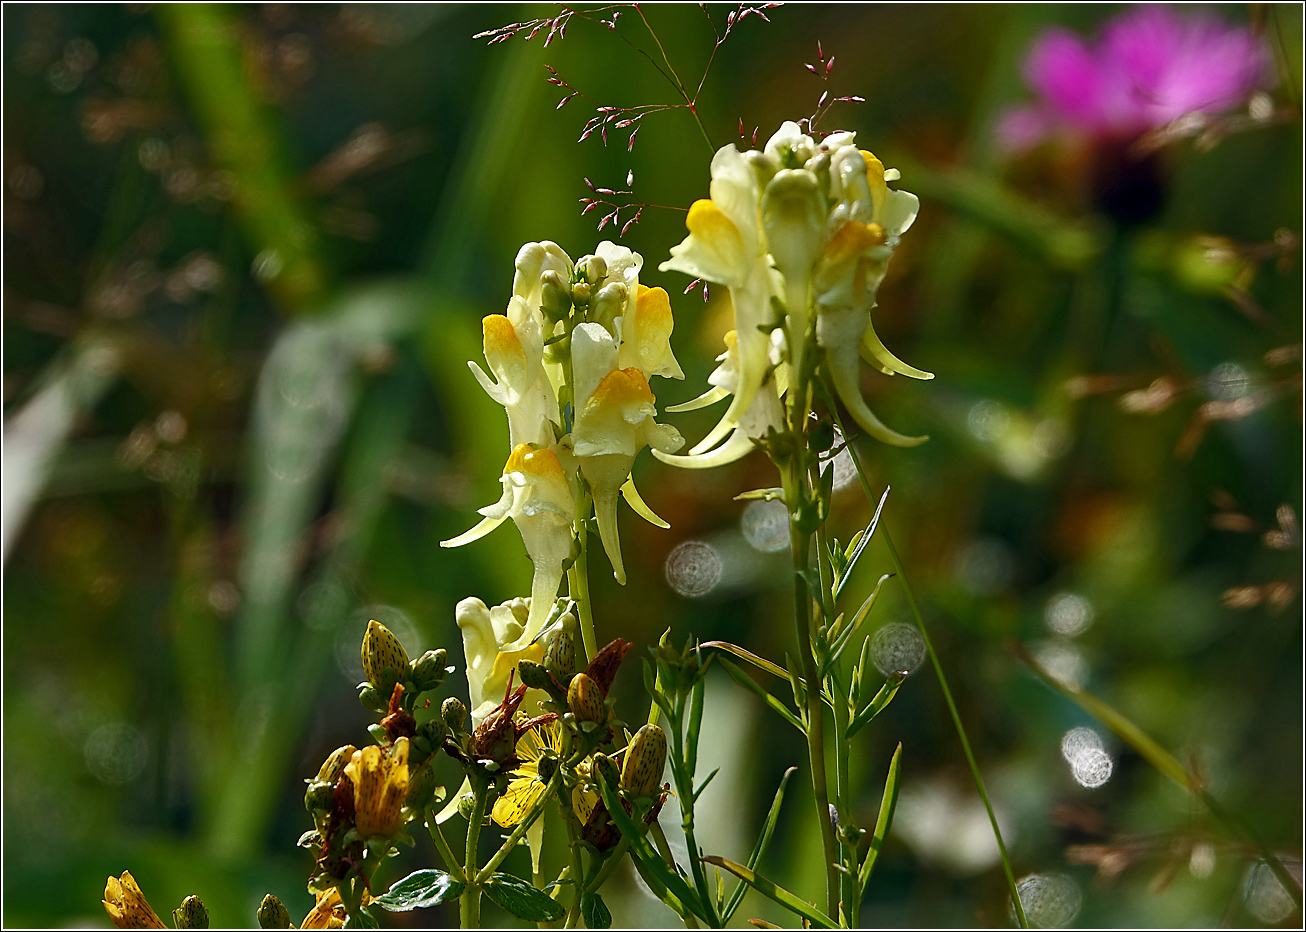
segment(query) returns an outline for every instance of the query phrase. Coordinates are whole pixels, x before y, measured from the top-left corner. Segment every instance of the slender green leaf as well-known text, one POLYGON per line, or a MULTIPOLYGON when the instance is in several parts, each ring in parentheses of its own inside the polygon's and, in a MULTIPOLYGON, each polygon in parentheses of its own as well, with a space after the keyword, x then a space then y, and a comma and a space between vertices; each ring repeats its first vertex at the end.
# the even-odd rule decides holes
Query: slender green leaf
POLYGON ((877 527, 891 487, 886 486, 885 490, 880 498, 873 516, 867 527, 862 533, 854 550, 848 560, 847 565, 839 580, 834 592, 835 601, 839 598, 877 527))
POLYGON ((721 664, 735 681, 761 698, 769 707, 801 732, 805 732, 804 726, 795 714, 788 709, 779 699, 773 696, 756 683, 745 673, 735 665, 723 659, 721 664))
POLYGON ((631 853, 636 859, 637 867, 642 863, 641 874, 647 871, 688 911, 703 918, 703 907, 696 893, 688 886, 683 877, 662 860, 631 817, 626 812, 612 787, 604 780, 600 779, 597 785, 609 815, 623 836, 629 841, 631 853))
POLYGON ((769 898, 821 928, 839 928, 838 923, 828 917, 813 905, 761 876, 748 867, 718 856, 709 856, 702 860, 724 868, 737 876, 748 885, 769 898))
POLYGON ((530 922, 555 921, 563 917, 566 911, 565 907, 547 894, 521 879, 509 874, 494 873, 483 887, 486 895, 499 906, 516 917, 530 922))
POLYGON ((590 892, 582 895, 581 902, 581 913, 587 927, 591 929, 606 929, 611 927, 612 921, 611 913, 598 892, 590 892))
POLYGON ((822 668, 822 678, 828 674, 865 620, 876 601, 884 583, 895 574, 885 574, 880 578, 871 594, 863 603, 855 614, 851 622, 842 633, 822 668))
POLYGON ((898 798, 899 788, 899 773, 902 745, 899 743, 891 759, 881 803, 869 849, 859 871, 858 889, 863 895, 891 825, 898 798))
MULTIPOLYGON (((747 865, 748 869, 755 869, 763 856, 777 824, 787 784, 792 775, 797 771, 797 767, 790 767, 785 771, 775 795, 760 835, 749 857, 747 865)), ((741 878, 722 914, 723 925, 727 923, 741 903, 748 888, 741 878)))
POLYGON ((881 688, 866 707, 856 714, 848 726, 846 736, 849 740, 863 727, 871 721, 887 707, 904 681, 904 674, 897 672, 890 675, 881 688))
POLYGON ((738 501, 745 500, 761 500, 765 501, 778 500, 783 500, 783 489, 779 488, 764 488, 747 491, 734 496, 734 500, 738 501))
POLYGON ((694 793, 694 802, 696 803, 713 779, 719 773, 721 768, 718 767, 712 771, 694 793))
POLYGON ((398 881, 384 894, 373 900, 373 904, 392 912, 400 912, 435 906, 460 896, 465 887, 448 873, 438 870, 427 869, 417 871, 398 881))
POLYGON ((710 641, 702 644, 701 648, 714 647, 725 650, 763 670, 778 677, 788 679, 790 675, 786 669, 741 647, 725 641, 710 641))
POLYGON ((688 776, 692 778, 696 771, 699 741, 704 704, 705 692, 705 681, 701 679, 696 679, 691 689, 690 698, 690 710, 685 739, 686 744, 685 755, 688 776))

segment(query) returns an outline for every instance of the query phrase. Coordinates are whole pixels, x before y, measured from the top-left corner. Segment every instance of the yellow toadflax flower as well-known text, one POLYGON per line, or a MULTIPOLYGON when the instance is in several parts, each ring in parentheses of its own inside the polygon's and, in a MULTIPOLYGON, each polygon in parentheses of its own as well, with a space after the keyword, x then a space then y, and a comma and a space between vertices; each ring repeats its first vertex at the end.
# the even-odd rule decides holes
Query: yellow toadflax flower
MULTIPOLYGON (((470 712, 473 727, 478 726, 503 700, 510 679, 521 680, 515 673, 519 661, 528 660, 538 663, 543 661, 545 648, 542 642, 533 643, 523 637, 529 615, 529 606, 526 600, 518 598, 490 608, 480 598, 470 597, 458 603, 454 615, 462 635, 469 688, 470 712)), ((535 715, 541 701, 548 697, 540 690, 530 690, 521 706, 529 716, 535 715)))
POLYGON ((409 784, 408 756, 409 744, 407 737, 399 737, 388 751, 374 745, 355 752, 344 770, 354 786, 354 826, 363 838, 392 837, 402 829, 404 820, 401 812, 408 794, 409 784))
MULTIPOLYGON (((301 929, 342 929, 348 917, 338 889, 334 887, 327 891, 317 894, 315 906, 305 917, 300 926, 301 929)), ((367 906, 373 898, 368 892, 364 890, 360 905, 367 906)))
POLYGON ((120 878, 110 876, 107 880, 103 903, 108 914, 115 926, 120 929, 166 929, 167 927, 153 910, 129 871, 124 871, 120 878))
POLYGON ((887 373, 928 380, 932 375, 897 360, 876 335, 869 316, 894 247, 916 218, 919 202, 913 194, 887 188, 899 176, 868 152, 855 148, 853 132, 835 133, 816 143, 793 122, 783 124, 762 151, 739 153, 732 145, 719 150, 711 163, 711 199, 695 202, 687 217, 688 236, 659 268, 675 270, 727 286, 734 307, 735 336, 708 392, 679 409, 702 406, 733 394, 732 402, 719 423, 683 457, 658 457, 687 468, 718 465, 742 456, 774 420, 775 406, 768 396, 759 411, 753 407, 773 371, 776 398, 783 395, 788 383, 809 378, 812 335, 821 351, 838 395, 855 421, 870 434, 892 445, 913 446, 927 438, 906 436, 890 430, 873 415, 859 391, 859 356, 887 373), (783 318, 772 307, 773 298, 783 306, 783 318))
MULTIPOLYGON (((644 445, 665 453, 675 452, 685 443, 676 428, 655 423, 655 400, 646 378, 637 367, 608 371, 587 396, 577 395, 579 414, 571 436, 574 452, 580 463, 580 468, 591 489, 600 536, 618 582, 624 585, 625 577, 618 536, 616 517, 617 496, 627 484, 634 459, 644 445)), ((584 384, 578 371, 577 386, 584 384)), ((635 499, 627 492, 628 501, 635 499)))
POLYGON ((539 633, 553 606, 563 575, 563 564, 570 557, 575 504, 571 488, 558 456, 553 450, 522 444, 514 448, 505 465, 502 477, 503 493, 499 502, 479 510, 486 517, 470 530, 452 539, 440 542, 442 547, 457 547, 479 539, 492 531, 510 517, 516 525, 534 565, 530 612, 523 638, 529 641, 539 633))
POLYGON ((553 424, 561 421, 554 390, 545 374, 543 355, 544 342, 541 317, 538 309, 532 312, 524 298, 514 295, 510 301, 506 315, 489 315, 482 319, 484 356, 497 381, 493 380, 472 360, 468 364, 480 385, 494 400, 506 408, 509 420, 510 442, 513 447, 524 443, 547 444, 553 440, 553 424))

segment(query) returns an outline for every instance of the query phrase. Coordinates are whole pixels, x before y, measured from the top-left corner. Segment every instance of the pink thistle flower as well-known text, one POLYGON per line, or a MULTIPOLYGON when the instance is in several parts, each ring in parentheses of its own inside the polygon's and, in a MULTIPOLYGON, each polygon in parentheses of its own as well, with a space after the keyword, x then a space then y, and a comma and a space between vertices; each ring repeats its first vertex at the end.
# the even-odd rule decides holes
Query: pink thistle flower
POLYGON ((1129 10, 1109 22, 1093 47, 1066 29, 1050 28, 1035 40, 1024 63, 1024 80, 1037 96, 1038 102, 1006 112, 996 125, 999 141, 1010 151, 1024 150, 1054 135, 1072 135, 1101 141, 1133 139, 1190 113, 1216 114, 1240 106, 1250 95, 1267 68, 1263 45, 1246 28, 1230 27, 1206 12, 1183 17, 1170 6, 1159 4, 1129 10))

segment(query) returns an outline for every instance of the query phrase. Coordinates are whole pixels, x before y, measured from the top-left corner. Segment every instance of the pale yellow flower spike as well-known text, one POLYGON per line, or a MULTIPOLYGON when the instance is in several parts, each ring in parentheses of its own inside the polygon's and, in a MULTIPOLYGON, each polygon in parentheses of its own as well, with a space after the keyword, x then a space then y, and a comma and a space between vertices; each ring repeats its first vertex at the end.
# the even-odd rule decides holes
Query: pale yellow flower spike
POLYGON ((129 871, 124 871, 120 878, 110 876, 107 880, 103 902, 107 913, 117 929, 166 929, 167 927, 153 910, 129 871))

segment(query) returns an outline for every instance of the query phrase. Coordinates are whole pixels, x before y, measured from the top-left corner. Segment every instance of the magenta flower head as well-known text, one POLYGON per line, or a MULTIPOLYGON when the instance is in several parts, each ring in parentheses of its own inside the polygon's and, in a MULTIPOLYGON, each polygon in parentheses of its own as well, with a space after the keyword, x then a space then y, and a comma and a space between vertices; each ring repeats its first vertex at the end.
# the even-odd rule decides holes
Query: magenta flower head
POLYGON ((1022 151, 1052 136, 1070 136, 1097 142, 1131 140, 1191 113, 1216 114, 1236 107, 1246 101, 1267 68, 1263 44, 1245 28, 1231 27, 1206 12, 1182 15, 1167 5, 1159 4, 1130 9, 1109 22, 1092 48, 1066 29, 1051 28, 1036 39, 1024 63, 1025 82, 1038 95, 1038 102, 1007 112, 997 125, 999 141, 1010 151, 1022 151))

